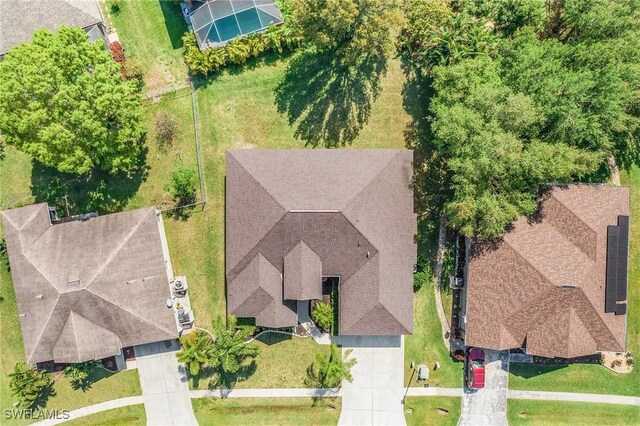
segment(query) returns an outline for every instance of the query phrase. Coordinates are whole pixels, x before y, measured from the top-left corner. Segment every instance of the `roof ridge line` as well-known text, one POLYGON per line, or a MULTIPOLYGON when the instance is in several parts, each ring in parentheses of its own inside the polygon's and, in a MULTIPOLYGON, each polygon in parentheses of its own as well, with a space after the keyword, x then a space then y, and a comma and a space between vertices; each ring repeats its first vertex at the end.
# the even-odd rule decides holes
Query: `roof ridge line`
MULTIPOLYGON (((406 150, 397 150, 394 156, 393 156, 386 162, 384 166, 380 168, 376 174, 361 187, 359 191, 357 191, 355 195, 344 204, 341 212, 347 210, 358 196, 373 183, 377 180, 377 179, 387 168, 399 155, 406 150)), ((360 230, 356 226, 356 229, 360 230)))
POLYGON ((146 220, 155 209, 153 208, 149 208, 149 212, 145 215, 135 224, 131 230, 119 244, 111 254, 105 261, 97 270, 97 271, 94 275, 88 282, 84 288, 88 288, 102 273, 105 269, 113 260, 119 252, 139 229, 141 224, 146 220))
MULTIPOLYGON (((517 249, 504 238, 503 239, 504 244, 508 245, 511 250, 519 257, 528 265, 541 275, 546 281, 550 284, 551 288, 556 288, 560 287, 552 282, 541 270, 530 262, 526 257, 522 255, 518 249, 517 249)), ((570 241, 568 242, 573 244, 570 241)), ((565 239, 563 235, 564 240, 565 239)))
MULTIPOLYGON (((615 335, 611 331, 608 325, 601 316, 599 311, 593 304, 590 299, 584 291, 580 287, 575 287, 581 292, 582 296, 587 302, 590 307, 594 312, 599 322, 601 323, 611 339, 622 347, 626 347, 626 342, 619 342, 615 335)), ((576 315, 580 321, 589 332, 590 337, 597 343, 597 341, 595 337, 589 330, 586 323, 580 317, 580 311, 576 311, 576 315)), ((573 303, 571 305, 572 310, 574 308, 573 303)))

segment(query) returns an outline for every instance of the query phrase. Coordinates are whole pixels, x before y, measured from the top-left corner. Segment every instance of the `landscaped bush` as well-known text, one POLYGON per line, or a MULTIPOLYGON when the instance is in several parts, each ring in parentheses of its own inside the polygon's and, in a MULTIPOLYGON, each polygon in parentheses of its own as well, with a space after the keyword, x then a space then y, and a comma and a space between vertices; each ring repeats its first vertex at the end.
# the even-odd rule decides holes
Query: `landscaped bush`
POLYGON ((93 370, 101 366, 100 361, 92 360, 81 363, 68 365, 63 371, 63 374, 71 380, 72 386, 75 389, 80 389, 87 390, 91 385, 90 376, 93 370))
POLYGON ((333 309, 331 305, 327 303, 321 302, 316 302, 312 310, 311 315, 316 324, 325 332, 330 330, 333 323, 333 309))
POLYGON ((179 206, 184 206, 195 202, 196 195, 197 175, 196 171, 192 168, 182 168, 172 173, 171 177, 171 181, 167 188, 171 195, 179 206))
POLYGON ((112 56, 115 61, 119 63, 122 63, 126 61, 124 50, 121 43, 119 41, 115 41, 111 43, 110 48, 112 56))
POLYGON ((219 70, 229 63, 241 65, 252 57, 256 57, 267 51, 276 51, 281 53, 286 49, 293 49, 299 45, 299 38, 285 25, 276 26, 271 24, 264 33, 255 33, 242 38, 236 38, 221 48, 211 48, 204 51, 200 51, 194 32, 188 32, 183 38, 185 63, 192 74, 201 74, 205 75, 219 70))

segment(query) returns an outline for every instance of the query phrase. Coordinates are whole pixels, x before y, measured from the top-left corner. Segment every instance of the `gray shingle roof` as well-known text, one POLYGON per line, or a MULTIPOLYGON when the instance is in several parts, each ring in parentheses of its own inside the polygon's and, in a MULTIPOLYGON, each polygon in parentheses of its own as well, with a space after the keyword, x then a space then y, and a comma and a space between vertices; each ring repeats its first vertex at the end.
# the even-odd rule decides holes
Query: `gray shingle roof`
POLYGON ((161 244, 160 230, 155 208, 148 208, 102 216, 85 221, 76 221, 51 225, 47 204, 38 204, 1 212, 27 360, 32 363, 54 360, 58 362, 77 362, 110 356, 119 353, 121 347, 177 338, 177 330, 172 310, 166 307, 166 300, 170 295, 167 272, 161 244))
MULTIPOLYGON (((238 285, 236 280, 258 255, 262 256, 279 272, 286 272, 287 265, 286 256, 302 242, 320 259, 322 276, 340 276, 340 334, 410 334, 412 330, 412 272, 416 259, 416 247, 413 241, 416 230, 416 217, 413 211, 413 195, 410 186, 412 175, 412 152, 407 150, 234 150, 227 152, 226 218, 226 264, 229 306, 229 312, 242 316, 253 316, 250 302, 241 313, 236 310, 237 300, 246 300, 253 295, 253 286, 238 285)), ((285 275, 285 292, 292 288, 285 275)))
POLYGON ((87 28, 102 22, 102 17, 96 0, 2 0, 0 4, 0 56, 6 53, 14 46, 21 43, 30 41, 35 31, 42 28, 54 31, 63 25, 87 28))
POLYGON ((527 352, 534 355, 567 358, 592 354, 598 351, 623 351, 625 347, 626 316, 604 312, 607 245, 607 226, 617 224, 618 215, 629 215, 629 188, 586 185, 571 185, 555 188, 542 200, 540 217, 534 220, 524 217, 515 222, 513 229, 505 235, 502 242, 485 250, 476 242, 472 244, 471 256, 468 266, 466 344, 497 349, 519 348, 526 339, 527 352))

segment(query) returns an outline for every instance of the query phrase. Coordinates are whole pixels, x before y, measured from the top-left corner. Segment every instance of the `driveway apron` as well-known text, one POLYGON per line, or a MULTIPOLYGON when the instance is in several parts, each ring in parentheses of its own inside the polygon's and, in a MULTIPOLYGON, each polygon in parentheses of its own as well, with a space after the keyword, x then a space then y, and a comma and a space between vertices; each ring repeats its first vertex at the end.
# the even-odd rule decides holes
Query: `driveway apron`
POLYGON ((339 425, 406 425, 402 402, 404 391, 404 349, 402 336, 340 336, 336 342, 343 345, 343 354, 352 349, 351 357, 358 361, 351 371, 353 378, 352 383, 343 379, 342 394, 342 410, 339 420, 339 425))
POLYGON ((198 425, 193 412, 185 368, 177 362, 176 356, 179 346, 176 341, 167 341, 135 346, 134 348, 148 425, 198 425))
POLYGON ((509 352, 505 351, 484 350, 485 354, 485 363, 486 367, 485 376, 485 386, 483 389, 473 390, 465 387, 462 402, 462 406, 461 415, 459 419, 458 425, 471 425, 475 426, 482 425, 507 425, 506 412, 508 388, 509 352))

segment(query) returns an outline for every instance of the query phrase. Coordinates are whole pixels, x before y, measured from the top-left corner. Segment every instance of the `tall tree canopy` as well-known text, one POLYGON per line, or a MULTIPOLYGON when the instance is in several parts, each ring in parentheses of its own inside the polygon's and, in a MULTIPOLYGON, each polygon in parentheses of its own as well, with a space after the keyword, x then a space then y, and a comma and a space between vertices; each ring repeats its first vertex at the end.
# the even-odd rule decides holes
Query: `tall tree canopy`
POLYGON ((55 167, 59 172, 87 174, 96 169, 110 172, 129 171, 135 167, 142 148, 143 129, 140 124, 141 104, 139 89, 134 81, 124 81, 119 66, 101 43, 89 43, 87 34, 79 28, 62 27, 55 35, 46 29, 36 32, 31 43, 19 45, 11 50, 0 64, 0 131, 6 143, 15 146, 46 166, 55 167))
MULTIPOLYGON (((470 46, 477 46, 478 29, 461 27, 444 12, 440 27, 419 14, 408 14, 407 23, 401 34, 407 38, 400 46, 401 55, 409 62, 409 68, 427 76, 432 83, 433 94, 429 102, 430 135, 425 138, 444 162, 452 195, 444 207, 452 225, 466 235, 487 238, 499 237, 510 222, 523 214, 530 214, 537 208, 536 195, 539 188, 550 182, 569 181, 591 178, 595 172, 603 170, 608 157, 613 157, 623 168, 640 162, 640 21, 640 0, 568 0, 550 3, 552 7, 545 9, 540 1, 513 2, 509 0, 486 2, 460 0, 444 6, 469 17, 471 23, 486 22, 483 26, 496 37, 495 47, 478 54, 470 46), (443 47, 442 33, 457 33, 458 46, 465 46, 461 55, 443 47)), ((436 0, 417 0, 412 7, 432 8, 443 3, 436 0)))
POLYGON ((346 58, 353 61, 363 56, 384 57, 392 44, 392 28, 399 23, 400 18, 397 0, 291 0, 293 24, 304 41, 314 46, 319 50, 337 50, 346 58))

